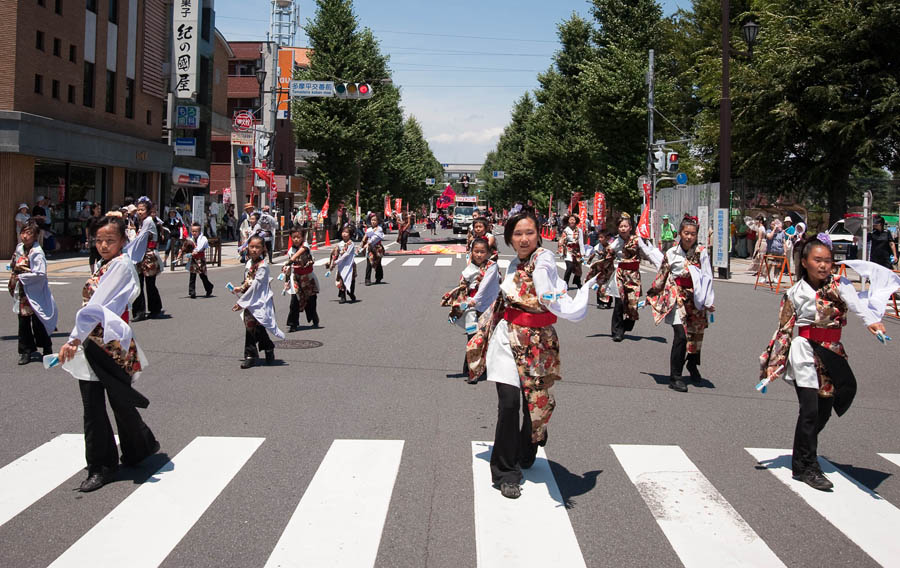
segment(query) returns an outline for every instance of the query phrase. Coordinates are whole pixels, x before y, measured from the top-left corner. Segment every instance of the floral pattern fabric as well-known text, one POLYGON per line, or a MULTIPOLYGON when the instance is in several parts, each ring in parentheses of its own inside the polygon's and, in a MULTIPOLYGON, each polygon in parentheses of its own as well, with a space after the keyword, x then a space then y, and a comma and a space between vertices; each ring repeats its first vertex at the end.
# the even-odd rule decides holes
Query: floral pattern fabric
MULTIPOLYGON (((256 273, 264 261, 263 257, 261 257, 253 262, 250 267, 246 271, 244 280, 240 286, 236 288, 234 292, 238 295, 240 295, 247 291, 252 285, 256 278, 256 273)), ((242 313, 242 318, 246 327, 248 328, 252 328, 260 324, 248 309, 244 309, 242 313)))
POLYGON ((455 320, 463 316, 465 311, 460 307, 462 303, 471 303, 470 292, 477 291, 488 269, 494 262, 488 260, 479 270, 474 279, 471 286, 464 276, 461 276, 459 284, 454 288, 443 295, 439 305, 452 308, 448 317, 455 320))
POLYGON ((367 248, 367 259, 369 263, 373 268, 381 266, 381 260, 385 253, 385 250, 383 245, 380 241, 374 245, 370 244, 367 248))
MULTIPOLYGON (((707 309, 697 309, 693 299, 694 294, 693 283, 687 284, 690 279, 690 272, 686 271, 681 279, 681 284, 671 272, 668 255, 664 255, 662 264, 651 286, 646 293, 647 300, 653 311, 654 321, 656 325, 662 322, 673 309, 678 311, 685 330, 687 341, 686 354, 700 354, 704 333, 708 323, 707 309)), ((701 257, 702 247, 696 245, 686 253, 685 266, 693 265, 701 269, 701 257)))
MULTIPOLYGON (((797 313, 786 293, 781 300, 778 328, 760 358, 760 379, 767 378, 771 369, 786 368, 795 325, 797 318, 797 313)), ((846 302, 841 298, 838 288, 841 279, 835 276, 816 291, 816 317, 812 328, 839 329, 846 325, 846 316, 848 309, 846 302)), ((819 357, 815 355, 815 365, 819 382, 819 397, 834 397, 834 387, 828 370, 819 357)), ((817 342, 826 349, 845 359, 847 355, 841 341, 817 342)))
POLYGON ((190 273, 199 274, 206 274, 207 270, 205 256, 205 250, 195 254, 194 252, 196 245, 193 240, 188 239, 184 241, 182 248, 182 255, 189 254, 189 262, 188 269, 190 273))
POLYGON ((299 303, 299 310, 304 311, 309 298, 319 293, 318 284, 312 272, 301 274, 301 272, 312 268, 314 264, 314 260, 310 252, 309 248, 304 246, 298 259, 293 262, 288 262, 283 271, 286 275, 285 282, 285 289, 296 296, 299 303), (291 272, 293 272, 293 278, 291 278, 291 272))
MULTIPOLYGON (((335 284, 339 291, 340 292, 345 292, 350 290, 351 283, 345 282, 339 270, 336 271, 338 258, 345 252, 347 246, 354 246, 351 241, 344 245, 342 240, 332 249, 328 265, 329 270, 336 270, 335 274, 335 284)), ((351 279, 356 280, 357 272, 355 261, 352 268, 352 274, 351 279)))
MULTIPOLYGON (((597 283, 607 282, 611 276, 614 266, 618 294, 623 303, 624 313, 624 318, 636 321, 640 318, 637 307, 641 296, 641 277, 639 269, 627 269, 620 266, 615 267, 616 256, 615 251, 608 247, 605 256, 593 263, 585 280, 589 280, 597 275, 597 283)), ((642 255, 637 235, 631 235, 622 250, 622 257, 618 263, 635 262, 640 262, 642 255)))
POLYGON ((35 313, 25 293, 24 286, 18 278, 18 274, 22 272, 27 272, 30 268, 30 263, 28 254, 14 256, 11 263, 12 270, 9 279, 8 286, 10 294, 18 305, 17 313, 22 317, 29 317, 35 313))
MULTIPOLYGON (((132 377, 142 369, 134 339, 132 339, 127 351, 117 339, 107 343, 103 341, 104 330, 102 324, 98 324, 86 339, 92 341, 104 350, 128 376, 132 377)), ((98 287, 101 278, 109 266, 111 261, 101 261, 96 264, 95 271, 86 282, 82 290, 83 306, 87 304, 98 287)))
POLYGON ((155 277, 160 271, 160 260, 156 251, 148 248, 147 252, 137 267, 140 272, 146 277, 155 277))

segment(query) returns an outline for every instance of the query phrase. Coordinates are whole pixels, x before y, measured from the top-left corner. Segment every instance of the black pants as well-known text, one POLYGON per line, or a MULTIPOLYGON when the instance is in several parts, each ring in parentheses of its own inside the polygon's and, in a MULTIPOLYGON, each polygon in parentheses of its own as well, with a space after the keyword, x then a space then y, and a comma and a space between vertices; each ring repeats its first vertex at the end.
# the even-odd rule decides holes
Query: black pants
POLYGON ((340 298, 345 298, 347 293, 349 292, 351 299, 355 301, 355 282, 356 280, 355 275, 355 271, 348 288, 345 281, 345 289, 338 292, 340 298))
POLYGON ((834 397, 819 397, 817 388, 796 387, 799 404, 799 413, 795 431, 792 458, 792 470, 794 475, 798 475, 809 468, 817 464, 817 442, 818 436, 830 418, 834 401, 834 397))
MULTIPOLYGON (((189 275, 189 287, 188 291, 190 296, 196 296, 196 281, 198 273, 191 272, 189 275)), ((199 273, 200 278, 203 284, 206 294, 211 294, 213 288, 213 284, 209 280, 205 273, 199 273)))
POLYGON ((404 231, 400 233, 399 238, 400 250, 407 250, 407 244, 409 236, 409 231, 404 231))
POLYGON ((522 479, 521 469, 532 467, 536 455, 538 445, 531 442, 532 429, 530 416, 523 392, 520 388, 497 382, 498 404, 498 418, 496 426, 494 444, 490 462, 493 484, 508 483, 520 483, 522 479), (519 413, 521 407, 523 417, 520 428, 519 413))
POLYGON ((565 261, 566 269, 564 275, 564 280, 568 286, 570 274, 574 276, 573 282, 574 286, 579 287, 581 286, 580 268, 576 263, 577 262, 567 260, 565 261))
MULTIPOLYGON (((464 352, 464 357, 463 374, 464 374, 468 375, 469 371, 469 367, 466 352, 464 352)), ((475 334, 473 333, 471 334, 467 334, 467 342, 473 338, 475 334)))
POLYGON ((132 309, 133 317, 145 313, 145 292, 146 294, 146 308, 152 316, 162 312, 162 305, 159 293, 156 284, 156 276, 146 276, 138 269, 140 285, 140 294, 137 299, 133 302, 132 309))
MULTIPOLYGON (((89 473, 98 473, 104 467, 116 467, 119 460, 114 433, 107 415, 105 389, 101 382, 78 380, 84 411, 85 454, 89 473)), ((157 442, 152 432, 143 421, 135 407, 121 404, 111 396, 108 401, 113 412, 117 427, 123 462, 133 464, 139 462, 151 454, 157 442)), ((92 366, 95 373, 105 371, 92 366)))
POLYGON ((614 301, 614 307, 612 315, 611 332, 612 336, 615 337, 623 338, 625 333, 633 330, 635 322, 635 320, 624 318, 624 304, 621 298, 616 297, 614 301))
MULTIPOLYGON (((380 260, 375 268, 375 274, 376 282, 380 282, 383 278, 383 268, 380 260)), ((365 282, 371 282, 372 265, 367 257, 367 262, 365 278, 365 282)))
POLYGON ((259 351, 267 351, 274 350, 274 344, 269 337, 266 328, 258 324, 251 327, 247 327, 245 333, 245 358, 257 358, 259 355, 259 351))
POLYGON ((670 356, 670 377, 673 379, 681 377, 682 371, 686 361, 688 370, 692 378, 700 378, 698 367, 700 363, 700 358, 699 354, 686 354, 687 341, 686 334, 683 324, 673 324, 674 336, 670 356))
MULTIPOLYGON (((287 325, 296 327, 299 326, 299 312, 300 314, 299 301, 296 295, 291 295, 290 306, 287 322, 287 325)), ((306 319, 308 323, 313 322, 318 325, 319 319, 317 312, 317 295, 313 295, 307 299, 305 310, 306 319)))
POLYGON ((35 313, 29 316, 18 315, 18 353, 23 354, 35 352, 39 346, 44 352, 49 353, 52 349, 51 339, 46 329, 40 319, 35 313))
POLYGON ((272 263, 273 253, 273 241, 271 240, 264 240, 265 244, 268 255, 270 265, 272 263))

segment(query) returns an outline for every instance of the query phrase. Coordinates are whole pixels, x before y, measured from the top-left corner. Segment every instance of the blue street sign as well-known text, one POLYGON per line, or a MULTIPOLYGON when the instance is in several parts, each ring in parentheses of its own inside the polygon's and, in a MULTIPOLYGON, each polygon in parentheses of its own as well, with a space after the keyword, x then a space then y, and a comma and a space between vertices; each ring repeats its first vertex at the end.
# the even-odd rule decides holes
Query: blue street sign
POLYGON ((681 172, 676 175, 676 183, 681 184, 687 184, 688 178, 686 173, 682 172, 681 172))

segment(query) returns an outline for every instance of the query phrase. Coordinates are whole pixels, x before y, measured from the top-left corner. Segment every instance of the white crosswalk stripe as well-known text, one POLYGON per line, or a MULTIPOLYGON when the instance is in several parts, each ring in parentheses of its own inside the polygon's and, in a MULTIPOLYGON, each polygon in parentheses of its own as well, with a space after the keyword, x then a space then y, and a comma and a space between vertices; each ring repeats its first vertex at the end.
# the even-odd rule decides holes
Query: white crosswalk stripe
POLYGON ((0 526, 1 526, 82 469, 85 464, 85 451, 84 436, 80 434, 62 434, 0 469, 0 526))
POLYGON ((453 259, 448 257, 439 257, 435 260, 434 267, 447 267, 452 266, 453 259))
POLYGON ((893 463, 898 466, 900 466, 900 454, 883 453, 879 453, 880 456, 893 463))
POLYGON ((424 257, 413 257, 415 258, 409 258, 401 265, 405 267, 411 266, 416 267, 423 263, 424 257))
POLYGON ((491 442, 472 442, 472 465, 473 471, 477 566, 482 568, 495 567, 536 567, 557 566, 571 568, 584 567, 585 563, 560 492, 543 449, 539 448, 536 461, 531 468, 523 471, 525 479, 520 497, 515 500, 505 498, 492 485, 490 466, 491 442), (535 519, 540 519, 540 539, 550 546, 529 546, 511 535, 533 535, 535 519))
POLYGON ((900 510, 873 491, 864 486, 823 458, 819 457, 819 463, 824 473, 834 485, 833 492, 823 492, 792 479, 791 450, 760 448, 746 448, 747 452, 828 521, 849 538, 877 562, 884 566, 897 566, 900 558, 900 541, 897 537, 897 529, 900 525, 900 510))
POLYGON ((328 263, 330 259, 330 257, 326 257, 315 261, 313 266, 322 266, 328 263))
POLYGON ((159 566, 166 557, 262 443, 263 438, 198 437, 155 473, 152 481, 143 484, 52 563, 51 568, 94 566, 107 567, 153 568, 159 566))
POLYGON ((400 465, 404 440, 335 440, 322 462, 266 564, 266 568, 287 567, 321 568, 360 566, 374 566, 398 470, 400 465))
POLYGON ((563 271, 566 267, 565 262, 558 262, 560 261, 556 262, 558 268, 563 269, 563 271))
POLYGON ((364 256, 356 258, 355 257, 354 262, 355 264, 359 264, 365 261, 366 261, 366 257, 364 256))
POLYGON ((679 446, 637 445, 611 445, 613 450, 630 480, 635 486, 681 561, 686 568, 723 566, 740 567, 785 566, 699 470, 679 446))
POLYGON ((384 257, 386 258, 382 258, 382 266, 386 266, 392 263, 395 259, 396 258, 390 257, 384 257))

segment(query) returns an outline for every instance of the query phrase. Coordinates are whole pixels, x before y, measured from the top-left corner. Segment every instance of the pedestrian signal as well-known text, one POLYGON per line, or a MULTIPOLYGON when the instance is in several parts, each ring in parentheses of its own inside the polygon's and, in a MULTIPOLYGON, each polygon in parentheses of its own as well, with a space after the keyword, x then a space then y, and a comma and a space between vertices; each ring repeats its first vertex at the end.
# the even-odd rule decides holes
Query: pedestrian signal
POLYGON ((250 146, 245 145, 238 148, 237 156, 239 164, 244 165, 251 165, 251 150, 250 146))
POLYGON ((667 164, 667 171, 673 173, 678 171, 679 165, 679 156, 678 152, 671 151, 668 152, 666 160, 667 164))

